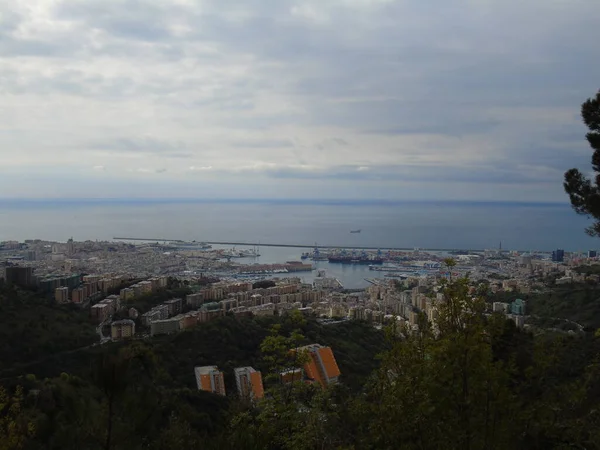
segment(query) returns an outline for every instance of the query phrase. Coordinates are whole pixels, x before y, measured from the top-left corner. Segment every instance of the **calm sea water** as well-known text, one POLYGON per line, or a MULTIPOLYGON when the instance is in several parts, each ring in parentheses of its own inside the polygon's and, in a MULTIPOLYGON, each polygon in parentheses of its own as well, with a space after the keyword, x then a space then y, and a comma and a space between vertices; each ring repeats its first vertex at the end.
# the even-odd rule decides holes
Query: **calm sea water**
MULTIPOLYGON (((109 240, 116 236, 161 239, 178 239, 204 241, 225 241, 312 245, 392 247, 410 248, 467 249, 498 248, 500 240, 504 249, 536 250, 551 250, 557 248, 578 251, 598 248, 599 240, 588 237, 583 230, 590 223, 572 211, 566 204, 476 203, 345 202, 309 201, 121 201, 28 201, 0 200, 0 240, 21 240, 37 238, 64 241, 71 237, 77 240, 109 240), (352 229, 362 229, 361 234, 350 234, 352 229)), ((362 288, 368 284, 364 279, 383 275, 364 266, 343 265, 318 262, 316 267, 325 268, 330 275, 339 278, 346 288, 362 288)), ((240 260, 245 263, 271 263, 299 260, 301 253, 308 249, 261 246, 261 258, 240 260)), ((305 273, 303 277, 309 282, 315 274, 305 273)))
POLYGON ((567 204, 468 203, 460 202, 431 203, 382 202, 246 201, 31 201, 0 200, 0 240, 38 238, 64 241, 71 237, 77 240, 111 239, 116 236, 207 241, 234 241, 288 244, 323 245, 423 248, 467 248, 474 249, 497 248, 501 240, 504 249, 551 250, 559 247, 568 250, 586 250, 598 247, 598 240, 587 236, 583 230, 590 222, 574 213, 567 204), (361 234, 350 234, 351 229, 362 229, 361 234))

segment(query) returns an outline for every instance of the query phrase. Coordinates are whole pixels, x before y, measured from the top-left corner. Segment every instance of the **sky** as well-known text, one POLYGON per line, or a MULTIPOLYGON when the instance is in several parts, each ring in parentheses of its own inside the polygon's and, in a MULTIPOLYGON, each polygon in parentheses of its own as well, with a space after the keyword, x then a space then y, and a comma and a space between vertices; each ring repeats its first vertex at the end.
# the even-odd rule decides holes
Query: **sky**
POLYGON ((0 198, 114 198, 118 197, 203 198, 331 198, 423 200, 568 201, 562 189, 563 172, 574 166, 589 171, 591 154, 580 117, 580 104, 600 89, 598 6, 594 0, 86 0, 0 0, 0 198))

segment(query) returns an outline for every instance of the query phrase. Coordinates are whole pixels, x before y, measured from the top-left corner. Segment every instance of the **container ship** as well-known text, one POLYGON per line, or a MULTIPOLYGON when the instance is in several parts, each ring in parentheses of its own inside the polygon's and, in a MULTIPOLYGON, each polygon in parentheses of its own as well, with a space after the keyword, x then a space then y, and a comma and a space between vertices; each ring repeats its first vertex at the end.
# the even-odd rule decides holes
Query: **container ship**
POLYGON ((341 250, 340 252, 330 253, 327 260, 331 263, 351 264, 378 265, 384 264, 385 260, 380 249, 376 254, 370 254, 364 251, 362 252, 341 250))

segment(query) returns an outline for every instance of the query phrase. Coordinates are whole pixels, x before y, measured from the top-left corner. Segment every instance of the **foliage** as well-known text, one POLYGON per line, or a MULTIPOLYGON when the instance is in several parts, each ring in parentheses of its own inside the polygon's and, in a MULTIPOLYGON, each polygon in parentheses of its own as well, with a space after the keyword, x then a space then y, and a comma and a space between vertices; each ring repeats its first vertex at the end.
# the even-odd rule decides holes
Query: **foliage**
POLYGON ((32 422, 23 414, 23 389, 19 386, 12 396, 0 385, 0 450, 16 450, 24 448, 26 441, 35 433, 35 428, 32 422))
MULTIPOLYGON (((18 378, 3 381, 16 400, 5 401, 7 389, 0 396, 0 446, 5 442, 9 423, 19 423, 10 448, 45 449, 173 449, 177 448, 302 449, 336 448, 341 449, 506 449, 599 448, 600 337, 590 333, 576 337, 559 334, 534 335, 520 330, 500 314, 486 315, 485 297, 469 293, 469 281, 461 277, 445 283, 442 300, 435 303, 439 315, 434 325, 421 319, 419 328, 387 329, 387 336, 362 321, 325 325, 297 314, 253 319, 223 317, 174 335, 144 340, 110 344, 61 355, 49 369, 45 363, 33 364, 18 378), (332 346, 342 373, 339 384, 325 388, 300 382, 281 384, 277 374, 283 369, 303 366, 302 351, 289 351, 314 342, 332 346), (255 404, 236 397, 232 368, 248 365, 262 371, 265 381, 265 398, 255 404), (215 364, 226 374, 227 398, 196 390, 193 366, 215 364)), ((542 307, 529 298, 534 308, 542 307)))
POLYGON ((370 394, 367 410, 371 417, 370 432, 377 448, 482 448, 512 448, 514 438, 510 420, 518 409, 517 397, 508 388, 513 368, 509 362, 494 357, 492 342, 494 328, 488 327, 484 312, 486 303, 480 298, 473 298, 468 295, 468 284, 464 278, 447 285, 444 301, 438 303, 439 315, 436 327, 424 326, 417 332, 404 330, 384 359, 370 394))
POLYGON ((590 265, 585 265, 574 268, 573 270, 580 274, 589 275, 600 275, 600 264, 594 264, 590 265))
POLYGON ((127 307, 135 307, 140 313, 144 313, 148 311, 153 307, 173 298, 180 298, 185 299, 185 296, 192 293, 192 291, 189 287, 183 286, 172 286, 171 288, 161 289, 154 292, 148 293, 138 297, 127 303, 127 307))
POLYGON ((586 229, 587 233, 593 236, 600 236, 600 90, 594 98, 590 98, 582 104, 581 113, 584 124, 588 127, 589 131, 586 135, 586 139, 593 150, 591 161, 593 170, 595 174, 594 180, 589 178, 575 168, 568 170, 565 174, 564 189, 569 196, 572 207, 579 214, 594 218, 596 222, 586 229))
POLYGON ((272 287, 276 286, 276 283, 272 280, 261 280, 254 283, 253 284, 253 289, 263 289, 272 287))
POLYGON ((17 289, 11 286, 4 286, 0 291, 0 360, 2 364, 0 371, 0 376, 4 375, 2 370, 18 370, 25 371, 27 366, 33 363, 46 360, 52 355, 73 350, 90 345, 98 339, 95 326, 89 317, 89 313, 72 304, 64 305, 58 305, 44 297, 29 291, 17 289))

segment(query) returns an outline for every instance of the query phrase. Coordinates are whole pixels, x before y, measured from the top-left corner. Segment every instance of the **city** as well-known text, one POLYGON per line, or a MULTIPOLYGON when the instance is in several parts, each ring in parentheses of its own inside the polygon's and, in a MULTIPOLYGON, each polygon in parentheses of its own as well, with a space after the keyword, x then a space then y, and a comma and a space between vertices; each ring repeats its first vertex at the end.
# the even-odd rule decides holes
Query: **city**
MULTIPOLYGON (((476 252, 463 251, 450 255, 416 249, 412 251, 378 251, 375 257, 363 252, 367 260, 380 259, 381 264, 370 264, 368 273, 384 274, 383 278, 365 278, 370 285, 365 289, 345 290, 339 280, 327 276, 327 269, 317 269, 304 261, 321 258, 316 248, 314 254, 302 253, 302 260, 270 265, 317 273, 311 283, 287 273, 274 273, 250 269, 266 265, 235 263, 220 250, 192 250, 158 244, 134 244, 119 242, 52 242, 29 240, 21 243, 12 241, 0 243, 0 263, 5 283, 32 288, 52 295, 56 304, 73 304, 87 311, 97 327, 100 342, 175 333, 228 314, 236 316, 279 316, 294 311, 323 320, 365 320, 378 327, 395 321, 416 328, 421 313, 434 323, 437 313, 436 303, 443 301, 442 286, 449 279, 468 276, 472 295, 483 282, 492 294, 503 293, 528 294, 545 291, 549 278, 557 285, 581 282, 599 283, 599 274, 581 274, 575 268, 598 263, 596 251, 590 250, 587 254, 567 253, 559 249, 550 254, 495 250, 476 252), (170 298, 143 311, 133 307, 136 300, 174 285, 185 287, 187 294, 180 298, 170 298), (449 267, 446 260, 451 257, 454 263, 449 267)), ((511 303, 495 302, 489 304, 490 312, 503 312, 520 327, 526 326, 527 312, 524 300, 515 297, 511 303)))
POLYGON ((0 2, 0 376, 0 450, 600 450, 600 72, 598 0, 523 1, 319 0, 17 0, 0 2))

